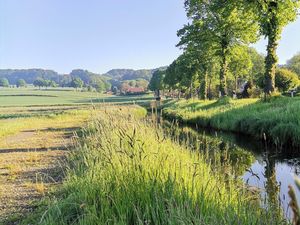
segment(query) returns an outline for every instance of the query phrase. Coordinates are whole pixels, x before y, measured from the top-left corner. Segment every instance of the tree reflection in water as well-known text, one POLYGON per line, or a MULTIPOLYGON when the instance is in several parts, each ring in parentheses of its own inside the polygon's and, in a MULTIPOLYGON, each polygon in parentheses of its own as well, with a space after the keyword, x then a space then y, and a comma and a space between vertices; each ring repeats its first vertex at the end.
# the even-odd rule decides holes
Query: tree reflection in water
POLYGON ((237 182, 245 183, 253 193, 260 192, 262 197, 262 205, 274 213, 274 217, 279 217, 284 214, 285 216, 290 217, 289 206, 288 208, 289 198, 286 196, 288 191, 287 186, 292 183, 291 177, 285 175, 293 173, 300 174, 300 159, 293 156, 292 160, 286 160, 283 156, 276 154, 272 151, 262 150, 265 146, 261 143, 250 138, 236 135, 228 133, 202 129, 198 129, 187 126, 181 126, 175 122, 161 121, 159 126, 162 126, 166 135, 170 136, 173 140, 188 147, 194 151, 201 151, 214 170, 218 170, 225 174, 225 178, 233 175, 237 182), (281 169, 276 172, 276 165, 281 169), (282 188, 281 183, 284 183, 284 188, 280 190, 282 188), (279 179, 280 183, 276 180, 279 179))

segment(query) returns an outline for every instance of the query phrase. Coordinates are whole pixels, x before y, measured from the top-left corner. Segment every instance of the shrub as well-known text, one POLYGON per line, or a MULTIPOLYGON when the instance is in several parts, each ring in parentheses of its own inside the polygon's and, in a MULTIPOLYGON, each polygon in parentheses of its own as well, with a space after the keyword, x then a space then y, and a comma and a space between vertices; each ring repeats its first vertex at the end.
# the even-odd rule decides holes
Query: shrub
POLYGON ((281 92, 285 92, 289 90, 298 86, 299 85, 299 81, 298 76, 297 74, 287 69, 278 69, 276 72, 276 78, 275 80, 276 86, 281 92))

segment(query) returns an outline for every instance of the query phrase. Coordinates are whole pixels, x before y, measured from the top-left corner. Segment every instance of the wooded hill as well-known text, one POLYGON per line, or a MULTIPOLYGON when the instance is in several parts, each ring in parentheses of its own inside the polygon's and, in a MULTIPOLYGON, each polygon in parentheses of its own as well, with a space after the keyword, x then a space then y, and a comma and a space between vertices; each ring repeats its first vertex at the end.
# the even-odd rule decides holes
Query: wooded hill
POLYGON ((84 83, 89 83, 92 76, 98 76, 108 81, 112 79, 120 81, 130 80, 134 80, 143 79, 148 81, 151 79, 153 72, 158 69, 144 69, 140 70, 126 69, 115 69, 111 70, 106 73, 101 75, 102 74, 93 73, 89 71, 80 69, 73 70, 70 74, 60 74, 53 70, 35 69, 0 69, 0 78, 4 78, 8 79, 8 80, 11 85, 16 85, 17 81, 21 79, 25 80, 25 82, 29 84, 33 84, 38 78, 42 78, 48 80, 52 80, 59 84, 61 84, 67 80, 71 80, 73 76, 74 77, 78 77, 83 80, 84 83))

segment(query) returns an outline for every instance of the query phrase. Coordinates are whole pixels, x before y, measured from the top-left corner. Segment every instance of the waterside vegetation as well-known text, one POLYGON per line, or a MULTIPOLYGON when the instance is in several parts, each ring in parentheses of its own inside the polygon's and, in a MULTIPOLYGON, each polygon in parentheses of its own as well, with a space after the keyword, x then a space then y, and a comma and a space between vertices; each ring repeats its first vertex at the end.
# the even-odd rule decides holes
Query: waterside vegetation
POLYGON ((249 194, 246 188, 228 172, 228 176, 221 175, 221 162, 219 166, 220 170, 212 168, 204 154, 197 152, 190 151, 187 147, 180 145, 164 135, 161 129, 138 119, 145 115, 145 110, 139 108, 111 107, 103 110, 83 131, 82 137, 69 159, 66 179, 58 195, 50 200, 46 206, 40 208, 41 213, 29 218, 25 223, 38 221, 42 224, 160 224, 281 224, 287 223, 280 215, 272 211, 260 208, 257 201, 258 195, 254 194, 249 194))
POLYGON ((271 142, 275 144, 279 147, 283 145, 300 148, 300 119, 299 115, 300 107, 300 97, 292 98, 279 96, 271 99, 268 103, 258 99, 243 99, 233 100, 229 98, 223 98, 219 100, 208 101, 196 100, 173 100, 164 105, 163 114, 166 117, 172 120, 177 120, 184 123, 221 130, 228 131, 250 135, 256 138, 271 142))

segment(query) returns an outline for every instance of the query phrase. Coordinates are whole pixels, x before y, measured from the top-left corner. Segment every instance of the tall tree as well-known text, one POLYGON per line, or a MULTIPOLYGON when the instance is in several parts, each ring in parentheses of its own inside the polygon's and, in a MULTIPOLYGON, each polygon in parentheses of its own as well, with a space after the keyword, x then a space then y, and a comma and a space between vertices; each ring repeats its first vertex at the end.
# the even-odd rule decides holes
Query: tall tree
POLYGON ((20 79, 18 80, 17 81, 16 85, 19 89, 19 87, 25 87, 26 85, 26 83, 24 79, 20 79))
POLYGON ((258 19, 260 26, 260 33, 268 39, 267 50, 267 55, 265 59, 265 85, 264 90, 265 94, 269 95, 275 91, 275 76, 278 59, 276 51, 277 51, 278 43, 280 39, 283 28, 289 23, 295 20, 300 6, 300 0, 247 0, 253 7, 256 10, 258 19))
POLYGON ((234 90, 236 94, 238 91, 238 81, 239 79, 250 80, 249 78, 251 68, 253 67, 249 52, 248 51, 248 47, 244 46, 238 46, 233 50, 231 55, 230 58, 231 59, 229 65, 230 73, 232 76, 234 80, 234 90))
POLYGON ((77 91, 78 88, 82 88, 84 83, 79 77, 75 77, 77 78, 72 79, 71 83, 71 87, 76 88, 77 91))
POLYGON ((252 64, 252 67, 250 73, 250 78, 251 82, 253 82, 259 79, 264 74, 265 70, 265 64, 264 60, 265 56, 257 52, 257 50, 253 48, 249 48, 248 51, 249 56, 252 64))
POLYGON ((177 34, 181 39, 177 46, 185 50, 190 59, 193 63, 194 67, 198 67, 197 70, 201 88, 201 92, 200 94, 203 99, 207 99, 208 95, 209 86, 209 82, 208 80, 210 75, 213 70, 211 69, 215 66, 216 60, 216 52, 214 43, 209 41, 208 37, 205 35, 207 34, 206 29, 201 23, 195 23, 192 25, 190 24, 183 27, 183 29, 179 30, 177 34))
POLYGON ((163 88, 163 80, 165 75, 165 71, 158 70, 154 72, 152 77, 149 83, 149 84, 148 88, 152 91, 155 91, 157 95, 158 98, 160 98, 160 92, 163 88))
POLYGON ((200 27, 203 31, 201 40, 210 43, 214 46, 216 55, 219 57, 221 67, 220 70, 220 88, 219 88, 221 96, 227 95, 227 86, 226 81, 228 72, 229 58, 231 50, 237 45, 245 45, 257 41, 257 31, 258 27, 254 19, 254 13, 250 10, 245 10, 243 1, 239 0, 185 0, 185 6, 188 18, 192 20, 192 24, 187 26, 193 26, 200 23, 200 27))
POLYGON ((9 83, 8 79, 4 78, 1 78, 0 81, 0 87, 9 87, 9 83))

